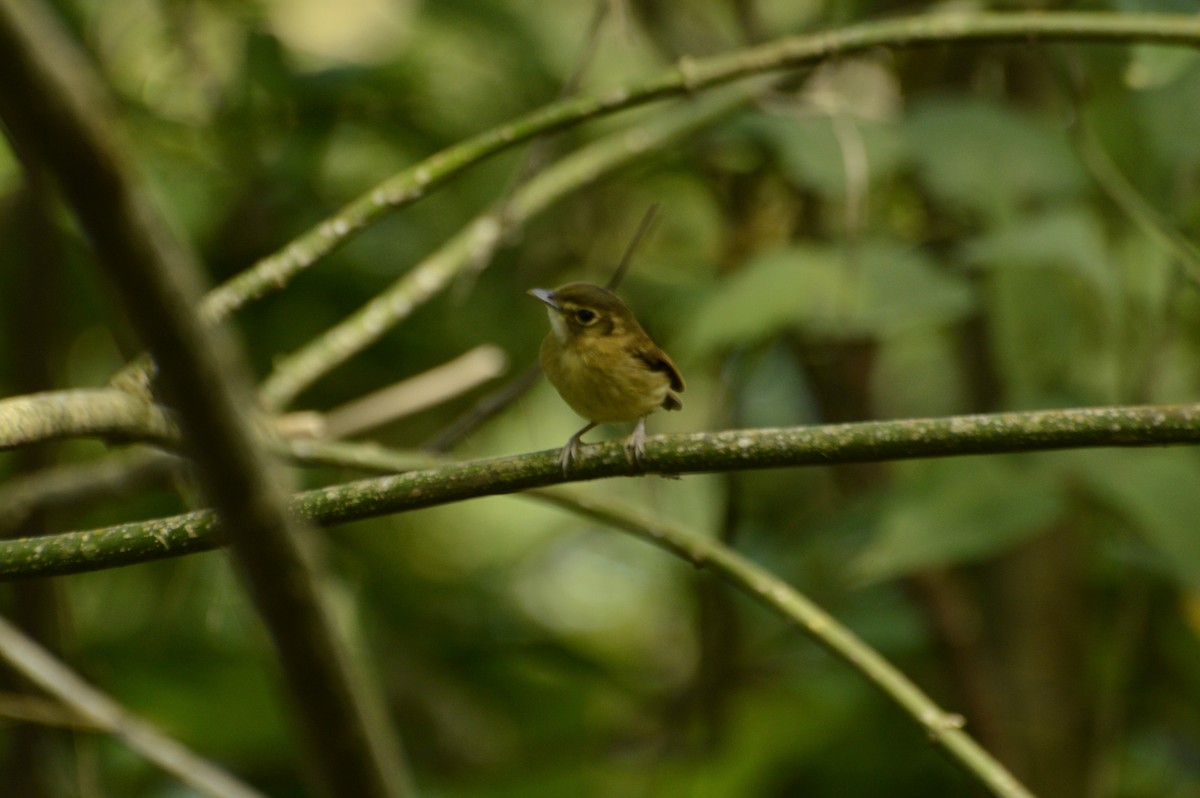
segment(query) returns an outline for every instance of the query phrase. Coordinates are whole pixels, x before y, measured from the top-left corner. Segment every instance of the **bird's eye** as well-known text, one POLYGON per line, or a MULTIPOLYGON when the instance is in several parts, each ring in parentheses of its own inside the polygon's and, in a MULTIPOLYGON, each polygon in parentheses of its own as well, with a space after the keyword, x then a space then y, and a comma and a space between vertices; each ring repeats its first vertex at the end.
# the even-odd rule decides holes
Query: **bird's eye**
POLYGON ((589 309, 584 308, 577 311, 575 315, 578 322, 584 325, 589 324, 594 321, 596 317, 596 313, 589 309))

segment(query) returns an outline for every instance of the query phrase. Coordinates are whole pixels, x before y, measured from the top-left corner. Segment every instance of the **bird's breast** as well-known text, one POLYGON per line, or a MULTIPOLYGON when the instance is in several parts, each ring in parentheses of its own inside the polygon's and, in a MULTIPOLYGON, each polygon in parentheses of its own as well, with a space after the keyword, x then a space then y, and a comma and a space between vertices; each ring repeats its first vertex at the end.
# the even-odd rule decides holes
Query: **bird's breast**
POLYGON ((540 357, 542 367, 548 379, 571 408, 587 420, 599 423, 627 422, 636 420, 662 407, 670 388, 669 379, 665 373, 652 370, 642 361, 629 353, 620 340, 607 336, 564 345, 553 331, 543 341, 540 357))

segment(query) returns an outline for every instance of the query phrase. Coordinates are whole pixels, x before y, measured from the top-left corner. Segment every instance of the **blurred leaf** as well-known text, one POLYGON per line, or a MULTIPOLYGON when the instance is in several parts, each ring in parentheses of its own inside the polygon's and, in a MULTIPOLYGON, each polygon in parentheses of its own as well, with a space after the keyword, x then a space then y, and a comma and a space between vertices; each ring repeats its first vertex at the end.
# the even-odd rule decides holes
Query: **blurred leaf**
POLYGON ((978 213, 991 220, 1012 217, 1020 207, 1033 200, 1045 200, 1081 194, 1087 186, 1084 174, 1065 132, 1007 107, 972 98, 960 100, 942 99, 914 105, 907 122, 911 151, 923 183, 934 197, 948 207, 978 213))
POLYGON ((821 63, 805 85, 804 96, 807 101, 828 114, 847 114, 863 120, 890 121, 897 119, 902 100, 899 83, 893 70, 881 60, 864 57, 830 60, 821 63))
POLYGON ((964 377, 959 366, 960 355, 956 329, 917 329, 886 341, 875 352, 871 382, 871 406, 875 416, 882 418, 923 417, 966 412, 964 377))
POLYGON ((1194 50, 1148 44, 1139 44, 1131 46, 1129 62, 1125 74, 1125 81, 1129 87, 1141 89, 1163 86, 1175 81, 1188 70, 1196 67, 1200 58, 1194 50))
POLYGON ((965 258, 972 264, 992 268, 1031 267, 1056 267, 1065 269, 1083 279, 1105 300, 1113 299, 1117 285, 1116 275, 1111 265, 1103 229, 1094 212, 1082 206, 1072 206, 1034 214, 988 232, 970 242, 965 249, 965 258))
POLYGON ((907 153, 902 131, 898 126, 880 122, 855 119, 850 122, 859 141, 839 142, 834 123, 828 116, 793 117, 776 115, 753 117, 747 125, 776 152, 782 170, 795 185, 807 188, 829 198, 843 198, 846 194, 846 155, 842 147, 852 147, 864 153, 868 177, 872 182, 888 178, 904 166, 907 153))
POLYGON ((412 35, 415 6, 405 3, 392 3, 385 0, 347 0, 337 14, 329 14, 327 5, 318 0, 270 0, 264 4, 270 26, 287 45, 303 55, 305 60, 314 67, 353 63, 359 64, 380 62, 392 57, 407 44, 407 37, 412 35))
MULTIPOLYGON (((1163 165, 1169 167, 1171 177, 1178 177, 1182 167, 1193 167, 1200 159, 1195 143, 1194 109, 1200 90, 1200 62, 1192 51, 1192 58, 1184 59, 1178 74, 1154 88, 1132 94, 1133 104, 1137 110, 1138 130, 1149 134, 1149 141, 1141 140, 1139 153, 1143 162, 1148 155, 1162 159, 1163 165)), ((1140 185, 1137 175, 1131 174, 1131 179, 1140 185)), ((1167 56, 1168 61, 1178 56, 1167 56)))
POLYGON ((892 241, 880 240, 863 244, 856 263, 838 248, 826 246, 796 246, 763 254, 721 285, 695 315, 695 322, 684 335, 685 345, 698 352, 755 342, 790 327, 820 335, 835 337, 885 337, 922 325, 945 324, 961 318, 971 310, 974 301, 969 286, 961 277, 938 271, 917 251, 892 241))
POLYGON ((964 257, 969 263, 989 269, 987 299, 990 330, 998 365, 1010 388, 1011 403, 1018 408, 1115 400, 1128 381, 1123 374, 1121 354, 1114 344, 1127 338, 1120 333, 1125 304, 1122 298, 1125 281, 1113 257, 1102 224, 1093 210, 1072 205, 1022 217, 971 240, 964 248, 964 257))
POLYGON ((1119 452, 1111 451, 1095 452, 1082 461, 1082 477, 1097 499, 1104 504, 1115 506, 1131 525, 1159 555, 1161 567, 1182 585, 1192 589, 1200 587, 1200 537, 1197 533, 1197 521, 1200 517, 1200 460, 1194 450, 1174 449, 1161 451, 1119 452))
POLYGON ((867 580, 881 580, 926 569, 976 561, 991 557, 1042 531, 1063 514, 1065 508, 1058 482, 1035 459, 1007 457, 936 460, 899 469, 909 476, 895 488, 895 499, 882 515, 878 535, 857 561, 857 571, 867 580))

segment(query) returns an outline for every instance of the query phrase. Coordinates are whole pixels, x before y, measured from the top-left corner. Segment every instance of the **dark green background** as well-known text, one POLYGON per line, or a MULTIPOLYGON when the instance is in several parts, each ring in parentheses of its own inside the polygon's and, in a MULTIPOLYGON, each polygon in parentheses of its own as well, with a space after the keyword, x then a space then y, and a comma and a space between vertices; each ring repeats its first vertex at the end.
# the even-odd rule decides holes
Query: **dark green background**
MULTIPOLYGON (((508 352, 514 372, 533 360, 547 320, 525 290, 580 279, 604 283, 649 204, 662 202, 661 222, 641 250, 621 292, 688 378, 684 412, 652 418, 650 433, 1106 404, 1196 400, 1200 262, 1165 244, 1171 232, 1200 237, 1200 56, 1178 47, 1029 44, 883 51, 803 73, 810 90, 779 95, 558 204, 515 234, 483 272, 461 278, 378 343, 305 392, 296 408, 327 409, 491 342, 508 352), (1103 179, 1107 160, 1127 183, 1103 179), (847 180, 847 154, 864 180, 847 180)), ((887 700, 797 632, 688 566, 591 523, 517 499, 495 498, 350 525, 328 533, 341 610, 374 658, 426 796, 916 796, 969 794, 972 787, 887 700)), ((596 483, 587 486, 725 539, 814 598, 910 675, 1042 796, 1200 796, 1200 458, 1190 449, 1073 452, 596 483)), ((590 3, 169 0, 55 2, 115 94, 138 162, 167 214, 219 282, 269 254, 384 178, 445 146, 553 100, 587 49, 590 3)), ((42 630, 89 679, 168 732, 274 796, 305 794, 271 649, 221 553, 2 590, 0 607, 42 630)), ((0 148, 0 393, 101 385, 138 348, 67 213, 0 148)), ((369 230, 276 294, 236 315, 257 373, 366 302, 504 193, 523 159, 516 150, 490 160, 369 230)), ((761 39, 927 9, 922 3, 722 2, 613 4, 581 88, 593 93, 658 74, 680 55, 706 56, 761 39)), ((0 720, 0 778, 45 795, 176 796, 190 794, 109 738, 71 738, 0 720)), ((464 457, 558 447, 580 423, 544 383, 456 449, 464 457)), ((174 512, 184 505, 164 488, 40 518, 46 530, 77 529, 174 512)), ((419 446, 487 388, 371 433, 394 447, 419 446)), ((0 458, 0 476, 43 463, 101 457, 100 443, 70 443, 0 458)), ((550 158, 633 123, 645 110, 572 128, 547 141, 550 158)), ((994 6, 1194 12, 1193 3, 1111 1, 994 6)), ((304 472, 304 484, 323 484, 352 474, 304 472)))

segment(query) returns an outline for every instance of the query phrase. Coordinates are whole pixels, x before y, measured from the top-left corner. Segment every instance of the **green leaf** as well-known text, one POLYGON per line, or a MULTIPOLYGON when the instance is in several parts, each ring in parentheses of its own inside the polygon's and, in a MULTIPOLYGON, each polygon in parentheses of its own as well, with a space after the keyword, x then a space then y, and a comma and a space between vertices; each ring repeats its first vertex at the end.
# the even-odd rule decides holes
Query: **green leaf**
POLYGON ((976 561, 991 557, 1042 531, 1065 511, 1058 482, 1030 458, 996 457, 933 461, 911 464, 897 470, 910 477, 897 487, 894 501, 882 514, 878 534, 855 564, 860 575, 869 580, 881 580, 925 569, 976 561))
POLYGON ((1200 60, 1195 50, 1150 44, 1135 44, 1129 48, 1129 63, 1125 73, 1125 80, 1129 86, 1139 89, 1147 89, 1168 86, 1182 77, 1190 70, 1194 70, 1200 60))
POLYGON ((977 238, 968 245, 964 254, 970 264, 994 268, 1025 267, 1059 267, 1082 278, 1104 298, 1113 298, 1117 288, 1117 278, 1108 256, 1104 231, 1096 214, 1087 208, 1072 206, 1029 215, 977 238))
POLYGON ((775 152, 784 173, 792 183, 831 198, 841 198, 846 196, 847 151, 864 156, 868 180, 877 181, 895 174, 907 161, 906 145, 900 126, 867 120, 847 120, 841 142, 832 119, 827 116, 800 118, 781 116, 763 116, 750 119, 747 123, 775 152))
POLYGON ((1197 522, 1200 517, 1200 460, 1194 450, 1175 449, 1156 451, 1120 452, 1110 451, 1090 453, 1086 459, 1081 458, 1083 479, 1098 500, 1117 509, 1137 533, 1155 550, 1162 568, 1182 585, 1192 589, 1200 588, 1200 536, 1197 532, 1197 522))
MULTIPOLYGON (((995 358, 1008 388, 1010 404, 1020 407, 1114 401, 1127 369, 1122 369, 1117 352, 1129 335, 1121 333, 1122 315, 1126 312, 1125 279, 1109 250, 1103 225, 1094 213, 1082 207, 1069 206, 1022 217, 973 240, 963 251, 967 262, 990 270, 985 297, 995 358)), ((1133 282, 1145 280, 1141 274, 1133 282)))
POLYGON ((979 100, 954 100, 944 99, 916 105, 907 122, 912 152, 922 182, 933 195, 948 207, 979 213, 989 218, 1009 218, 1031 201, 1079 195, 1088 184, 1064 130, 1005 107, 979 100))
POLYGON ((694 316, 695 322, 684 336, 685 344, 693 353, 752 343, 790 328, 830 337, 884 337, 898 334, 917 326, 943 324, 958 320, 971 310, 975 301, 965 278, 936 270, 918 251, 896 242, 883 240, 865 243, 855 257, 829 246, 798 246, 770 252, 752 261, 741 271, 717 286, 694 316))

